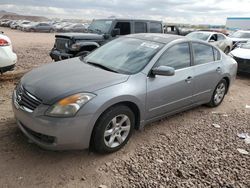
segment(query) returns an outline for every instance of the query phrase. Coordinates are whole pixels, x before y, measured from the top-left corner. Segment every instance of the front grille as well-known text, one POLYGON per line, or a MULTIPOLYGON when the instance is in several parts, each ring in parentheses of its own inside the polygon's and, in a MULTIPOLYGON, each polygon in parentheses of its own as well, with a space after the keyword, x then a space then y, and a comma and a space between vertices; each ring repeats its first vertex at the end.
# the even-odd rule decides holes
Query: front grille
POLYGON ((55 139, 56 141, 55 137, 39 133, 34 131, 30 129, 25 126, 20 122, 21 126, 24 128, 27 133, 31 135, 36 139, 41 142, 48 144, 52 144, 55 143, 55 139))
POLYGON ((66 48, 66 43, 70 42, 69 41, 68 39, 62 38, 56 38, 56 42, 55 43, 56 49, 61 50, 65 50, 66 48))
POLYGON ((16 102, 21 108, 28 109, 27 111, 32 112, 42 103, 42 101, 36 97, 31 94, 20 85, 19 85, 16 90, 16 102))

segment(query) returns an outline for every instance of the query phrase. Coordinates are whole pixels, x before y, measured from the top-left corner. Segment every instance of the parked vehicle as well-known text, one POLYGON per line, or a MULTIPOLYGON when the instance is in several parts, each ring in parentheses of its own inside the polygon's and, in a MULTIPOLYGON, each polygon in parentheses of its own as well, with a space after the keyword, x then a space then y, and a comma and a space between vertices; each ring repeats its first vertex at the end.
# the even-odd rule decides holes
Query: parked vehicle
POLYGON ((164 28, 164 33, 169 34, 180 35, 184 36, 192 32, 192 31, 194 31, 189 28, 185 28, 179 27, 175 25, 165 25, 164 28))
POLYGON ((82 24, 71 24, 69 25, 64 27, 61 29, 65 32, 86 32, 87 30, 86 26, 82 24))
POLYGON ((54 46, 50 53, 51 58, 56 61, 57 61, 78 56, 83 56, 102 45, 111 40, 121 35, 125 35, 133 33, 163 33, 163 29, 162 22, 159 21, 145 20, 117 19, 98 19, 93 21, 88 28, 88 33, 72 33, 58 34, 54 37, 56 37, 54 46))
POLYGON ((222 33, 206 31, 196 31, 188 34, 187 37, 188 37, 192 39, 197 39, 205 41, 210 43, 216 46, 222 50, 223 52, 227 54, 232 50, 233 44, 232 40, 223 34, 222 33))
POLYGON ((0 72, 1 74, 8 71, 13 70, 17 60, 17 57, 15 53, 13 52, 12 47, 11 40, 5 35, 1 32, 0 33, 0 72))
POLYGON ((238 65, 238 72, 241 72, 250 73, 250 41, 246 42, 248 43, 244 43, 240 45, 235 49, 232 51, 231 51, 230 55, 237 61, 238 65))
POLYGON ((28 25, 26 24, 30 24, 30 21, 24 20, 22 22, 21 20, 21 24, 20 22, 17 27, 16 28, 16 29, 21 30, 22 30, 23 26, 28 25))
POLYGON ((162 34, 135 34, 118 38, 97 49, 85 57, 72 58, 58 63, 52 63, 31 71, 23 77, 13 94, 13 110, 19 127, 30 140, 44 148, 57 150, 68 149, 82 149, 90 147, 99 152, 114 152, 124 146, 129 139, 134 128, 141 128, 146 124, 166 116, 189 109, 202 104, 207 104, 212 107, 220 105, 234 80, 237 72, 237 64, 235 60, 221 52, 218 48, 203 41, 189 39, 185 37, 162 34))
POLYGON ((54 32, 55 30, 54 26, 52 24, 46 23, 38 23, 40 22, 32 24, 31 24, 24 28, 24 31, 35 32, 54 32))
POLYGON ((250 39, 250 31, 246 31, 240 30, 233 33, 233 34, 229 36, 233 42, 233 48, 234 48, 242 44, 243 43, 245 43, 249 41, 250 39))
POLYGON ((54 25, 55 31, 58 32, 62 32, 64 27, 68 26, 69 25, 71 24, 67 22, 60 22, 55 24, 54 25))

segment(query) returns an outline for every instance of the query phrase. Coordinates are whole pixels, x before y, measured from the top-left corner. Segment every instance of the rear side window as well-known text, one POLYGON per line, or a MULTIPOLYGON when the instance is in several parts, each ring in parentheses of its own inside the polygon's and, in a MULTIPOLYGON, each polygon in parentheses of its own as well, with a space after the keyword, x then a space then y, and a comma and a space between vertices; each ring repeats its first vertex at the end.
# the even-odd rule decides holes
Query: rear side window
POLYGON ((133 32, 138 33, 146 33, 147 31, 147 24, 144 22, 135 22, 134 30, 136 30, 133 32))
POLYGON ((177 70, 182 68, 189 67, 190 65, 190 53, 189 44, 187 43, 179 43, 181 44, 177 44, 171 47, 165 52, 163 54, 159 59, 156 65, 157 66, 167 66, 172 67, 177 70))
POLYGON ((215 61, 221 60, 221 53, 219 52, 220 51, 215 48, 213 48, 214 53, 214 57, 215 61))
POLYGON ((218 34, 218 41, 223 40, 225 40, 225 36, 224 36, 220 34, 218 34))
POLYGON ((160 23, 154 22, 150 22, 150 33, 162 33, 162 24, 160 23))
POLYGON ((132 33, 130 32, 131 30, 130 22, 117 22, 116 26, 115 27, 115 28, 120 29, 120 35, 126 35, 132 33))
POLYGON ((214 61, 213 48, 212 46, 207 45, 199 43, 194 43, 192 44, 194 55, 194 64, 197 65, 203 64, 207 63, 212 62, 214 61))

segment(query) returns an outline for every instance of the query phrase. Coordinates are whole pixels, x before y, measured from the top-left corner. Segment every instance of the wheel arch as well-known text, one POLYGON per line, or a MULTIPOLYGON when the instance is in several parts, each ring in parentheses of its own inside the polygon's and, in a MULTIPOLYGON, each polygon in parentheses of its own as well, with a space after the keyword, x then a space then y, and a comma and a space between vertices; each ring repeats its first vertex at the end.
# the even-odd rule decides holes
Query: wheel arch
POLYGON ((134 102, 126 100, 122 101, 120 101, 112 104, 107 107, 104 108, 106 109, 102 111, 99 115, 95 122, 91 132, 91 135, 89 144, 89 148, 92 148, 94 135, 95 129, 98 122, 100 118, 106 111, 115 106, 119 105, 123 105, 129 107, 133 112, 135 116, 135 127, 134 127, 137 131, 140 127, 141 115, 140 107, 134 102))

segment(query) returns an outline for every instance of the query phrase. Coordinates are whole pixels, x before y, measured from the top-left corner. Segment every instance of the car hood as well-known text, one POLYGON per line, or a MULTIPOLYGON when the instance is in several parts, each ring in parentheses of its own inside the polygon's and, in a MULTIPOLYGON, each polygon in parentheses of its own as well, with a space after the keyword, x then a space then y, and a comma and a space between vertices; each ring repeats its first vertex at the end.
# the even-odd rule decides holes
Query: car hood
POLYGON ((103 35, 99 34, 91 33, 65 33, 63 34, 57 34, 56 37, 67 38, 78 40, 103 40, 103 35))
POLYGON ((78 58, 74 58, 45 65, 39 68, 35 69, 24 75, 21 81, 22 86, 30 93, 40 99, 41 99, 44 104, 52 104, 61 99, 65 97, 76 93, 83 92, 94 92, 101 89, 123 82, 127 80, 129 76, 108 71, 104 70, 100 68, 89 65, 83 62, 78 58))
POLYGON ((236 48, 235 50, 231 51, 231 54, 236 57, 244 59, 250 59, 250 49, 236 48))

